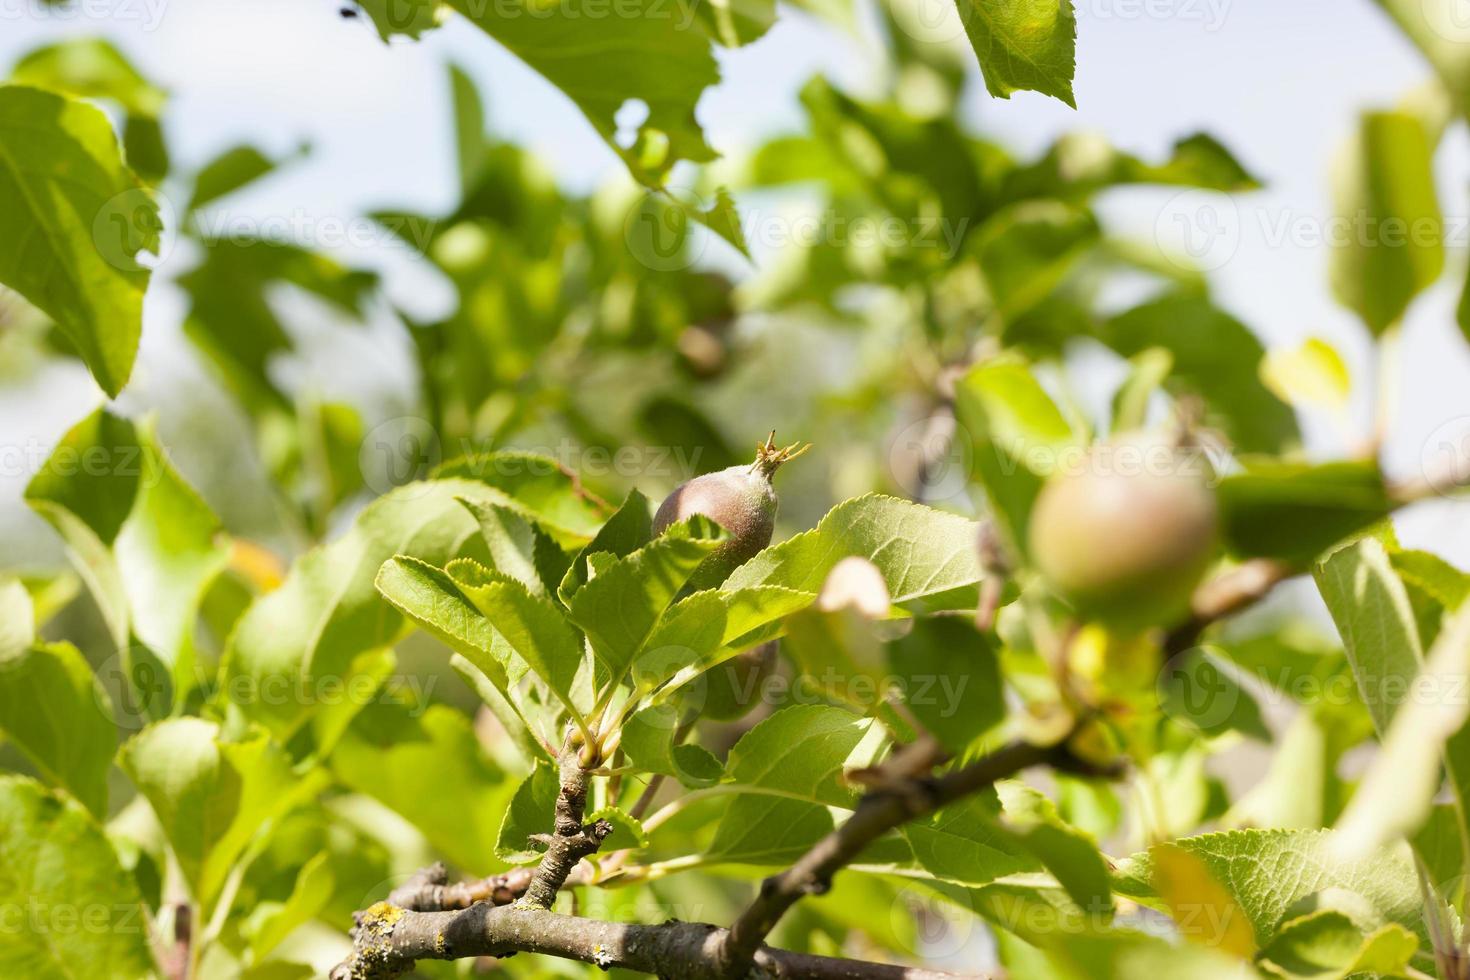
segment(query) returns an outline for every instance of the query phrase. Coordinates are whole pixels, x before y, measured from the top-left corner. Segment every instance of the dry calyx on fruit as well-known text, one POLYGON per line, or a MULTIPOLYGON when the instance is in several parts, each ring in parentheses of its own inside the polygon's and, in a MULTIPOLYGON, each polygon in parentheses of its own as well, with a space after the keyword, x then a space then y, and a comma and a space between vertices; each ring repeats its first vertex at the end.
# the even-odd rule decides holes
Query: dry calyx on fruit
MULTIPOLYGON (((779 502, 771 480, 779 467, 810 449, 810 445, 776 447, 773 430, 764 443, 758 444, 755 461, 700 476, 679 485, 661 504, 653 520, 653 532, 661 535, 670 525, 698 514, 716 521, 729 536, 694 572, 685 588, 692 591, 717 587, 736 569, 770 544, 779 502)), ((742 716, 755 704, 760 687, 777 665, 777 646, 774 640, 735 655, 703 674, 702 704, 695 706, 704 717, 729 721, 742 716)))
POLYGON ((1202 456, 1173 441, 1144 433, 1129 433, 1092 446, 1080 465, 1053 474, 1039 495, 1030 515, 1028 534, 1030 557, 1049 585, 1089 620, 1124 630, 1171 624, 1187 614, 1190 596, 1219 550, 1219 520, 1215 495, 1209 484, 1209 469, 1202 456))
POLYGON ((780 466, 809 450, 811 444, 798 448, 798 443, 782 448, 774 444, 774 430, 765 442, 757 446, 757 456, 752 464, 735 466, 696 477, 680 485, 663 500, 653 519, 653 534, 661 534, 671 525, 697 515, 708 517, 720 525, 729 536, 700 566, 690 578, 688 588, 698 590, 719 586, 731 572, 770 544, 779 503, 771 480, 780 466))

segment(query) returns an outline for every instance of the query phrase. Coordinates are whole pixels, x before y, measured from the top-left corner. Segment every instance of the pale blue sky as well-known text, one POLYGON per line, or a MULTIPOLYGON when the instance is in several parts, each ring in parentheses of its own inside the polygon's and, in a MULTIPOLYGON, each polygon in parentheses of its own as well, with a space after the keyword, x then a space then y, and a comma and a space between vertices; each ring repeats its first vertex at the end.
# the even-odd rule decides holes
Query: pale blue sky
MULTIPOLYGON (((620 175, 620 164, 566 99, 471 26, 455 21, 420 42, 380 43, 364 20, 342 20, 332 0, 89 0, 89 11, 110 10, 108 17, 33 15, 26 0, 0 3, 0 68, 41 43, 73 35, 105 34, 174 94, 167 121, 177 163, 189 169, 241 140, 281 154, 306 138, 315 146, 311 158, 229 202, 232 214, 340 219, 389 205, 436 212, 452 203, 454 178, 443 65, 452 58, 480 81, 495 131, 536 149, 562 180, 583 190, 620 175)), ((1331 157, 1363 107, 1389 105, 1428 77, 1428 69, 1368 0, 1079 0, 1078 111, 1032 93, 999 102, 973 84, 962 108, 968 122, 1024 153, 1038 151, 1063 131, 1090 130, 1141 156, 1160 156, 1175 139, 1202 128, 1217 136, 1270 186, 1234 204, 1240 244, 1213 274, 1221 301, 1274 344, 1291 344, 1317 333, 1339 345, 1358 378, 1366 380, 1367 344, 1352 317, 1331 301, 1325 247, 1274 241, 1278 228, 1320 221, 1331 214, 1326 176, 1331 157)), ((722 55, 723 82, 705 95, 698 113, 713 146, 732 155, 800 122, 793 94, 817 71, 858 92, 873 87, 877 62, 871 36, 846 37, 801 15, 785 13, 769 35, 752 46, 722 55)), ((1440 153, 1441 196, 1457 249, 1449 278, 1414 308, 1405 333, 1403 403, 1388 458, 1395 472, 1415 472, 1429 436, 1450 420, 1470 416, 1470 350, 1453 325, 1453 309, 1463 272, 1470 144, 1456 128, 1440 153)), ((80 371, 60 370, 39 390, 0 392, 0 430, 49 443, 98 396, 80 371)), ((137 389, 174 366, 180 303, 162 286, 150 295, 137 389)), ((1109 194, 1102 207, 1115 230, 1149 240, 1167 215, 1171 191, 1138 188, 1109 194)), ((1434 508, 1407 521, 1407 536, 1470 564, 1470 526, 1434 508)), ((344 257, 386 268, 394 295, 405 302, 433 302, 435 289, 398 256, 358 249, 344 257)), ((25 530, 22 541, 40 540, 17 510, 22 477, 0 473, 0 531, 25 530)), ((1320 454, 1339 453, 1345 440, 1321 420, 1308 420, 1312 447, 1320 454)), ((1356 406, 1358 427, 1367 427, 1367 397, 1356 406)), ((944 0, 912 0, 930 14, 944 0)), ((171 256, 175 271, 188 256, 171 256)))

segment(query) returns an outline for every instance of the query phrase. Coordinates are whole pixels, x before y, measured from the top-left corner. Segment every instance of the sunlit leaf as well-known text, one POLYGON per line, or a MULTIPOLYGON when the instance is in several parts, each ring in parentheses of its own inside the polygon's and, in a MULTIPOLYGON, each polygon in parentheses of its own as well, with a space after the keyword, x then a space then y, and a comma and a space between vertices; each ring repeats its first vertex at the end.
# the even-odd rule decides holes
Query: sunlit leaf
POLYGON ((123 163, 114 131, 104 114, 93 106, 36 88, 0 84, 0 211, 6 214, 11 227, 0 249, 0 283, 8 285, 53 319, 109 397, 118 395, 131 373, 141 331, 142 303, 150 272, 136 258, 143 251, 157 252, 162 227, 157 205, 123 163), (46 140, 33 137, 36 131, 48 134, 46 140))
POLYGON ((987 88, 992 95, 1004 98, 1019 90, 1033 90, 1055 97, 1075 108, 1072 84, 1075 71, 1077 26, 1071 0, 1020 0, 1016 2, 1001 0, 956 0, 960 15, 981 67, 987 88))
POLYGON ((145 910, 135 882, 120 866, 117 853, 94 818, 78 804, 50 793, 32 780, 12 775, 0 776, 0 905, 40 915, 40 928, 15 926, 0 945, 0 972, 7 976, 44 978, 89 977, 142 980, 156 976, 145 910), (77 914, 71 929, 57 913, 68 908, 77 914))
POLYGON ((1363 115, 1360 130, 1340 156, 1335 175, 1337 198, 1336 208, 1346 241, 1333 241, 1331 279, 1337 299, 1358 315, 1376 337, 1401 321, 1412 300, 1439 277, 1444 267, 1444 234, 1432 167, 1433 146, 1421 120, 1408 112, 1370 112, 1363 115))

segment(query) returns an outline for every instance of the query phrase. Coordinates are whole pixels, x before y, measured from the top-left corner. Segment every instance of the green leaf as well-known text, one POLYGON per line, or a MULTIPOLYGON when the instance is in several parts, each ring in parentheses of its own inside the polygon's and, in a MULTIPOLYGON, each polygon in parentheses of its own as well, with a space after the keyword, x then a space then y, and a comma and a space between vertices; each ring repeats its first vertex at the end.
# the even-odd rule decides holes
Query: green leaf
POLYGON ((1120 930, 1098 934, 1081 934, 1069 929, 1061 942, 1048 945, 1046 951, 1051 972, 1046 975, 1065 980, 1136 980, 1141 977, 1156 977, 1185 980, 1258 980, 1259 975, 1250 965, 1217 950, 1193 944, 1177 944, 1156 936, 1129 930, 1120 930))
POLYGON ((1226 827, 1268 827, 1290 829, 1319 829, 1335 820, 1347 791, 1343 780, 1338 774, 1338 765, 1344 753, 1371 735, 1373 727, 1356 701, 1346 707, 1299 709, 1285 733, 1280 737, 1268 771, 1244 794, 1237 798, 1221 822, 1226 827), (1363 715, 1359 723, 1348 722, 1343 716, 1363 715))
POLYGON ((98 604, 117 650, 128 650, 134 637, 163 662, 173 681, 176 697, 182 697, 198 680, 193 639, 198 609, 204 593, 227 561, 227 549, 217 517, 177 472, 158 443, 152 422, 137 425, 100 409, 68 432, 26 489, 26 502, 58 529, 98 604))
POLYGON ((1438 556, 1425 551, 1411 550, 1397 550, 1390 553, 1390 561, 1394 569, 1405 583, 1422 591, 1447 610, 1457 610, 1470 596, 1470 576, 1438 556))
POLYGON ((621 747, 631 766, 644 772, 657 773, 675 777, 683 785, 690 788, 708 787, 718 782, 723 774, 723 768, 719 760, 707 750, 696 744, 674 744, 673 738, 681 729, 681 713, 673 706, 664 705, 635 712, 623 726, 621 747))
POLYGON ((1364 113, 1359 131, 1341 156, 1335 173, 1337 215, 1346 228, 1347 241, 1333 241, 1331 279, 1338 300, 1358 315, 1376 337, 1400 321, 1414 298, 1439 277, 1444 267, 1444 236, 1432 167, 1433 146, 1421 120, 1409 112, 1379 112, 1364 113))
POLYGON ((531 762, 546 758, 554 758, 554 750, 548 747, 548 737, 561 734, 557 732, 541 733, 540 728, 533 728, 532 722, 522 715, 525 706, 520 699, 498 685, 471 659, 457 653, 450 659, 450 665, 478 695, 518 748, 526 761, 531 762))
POLYGON ((405 36, 418 39, 426 32, 438 26, 438 0, 354 0, 372 21, 380 36, 385 42, 396 36, 405 36))
POLYGON ((1415 692, 1394 715, 1379 749, 1337 825, 1337 844, 1343 854, 1357 858, 1398 838, 1415 834, 1428 818, 1443 780, 1443 763, 1448 762, 1458 791, 1463 791, 1470 761, 1463 754, 1464 745, 1450 744, 1470 716, 1470 702, 1455 693, 1470 672, 1470 604, 1455 613, 1441 631, 1415 680, 1415 692))
POLYGON ((1019 90, 1032 90, 1056 97, 1074 109, 1076 105, 1072 87, 1076 57, 1076 21, 1071 0, 956 0, 961 19, 979 62, 987 89, 994 96, 1004 98, 1019 90))
MULTIPOLYGON (((1258 946, 1267 947, 1290 912, 1310 908, 1322 893, 1348 892, 1383 923, 1395 923, 1417 930, 1420 926, 1420 896, 1415 868, 1406 850, 1378 851, 1361 861, 1344 862, 1332 850, 1330 833, 1323 831, 1239 830, 1179 839, 1172 844, 1199 859, 1215 880, 1224 887, 1250 920, 1258 946)), ((1121 862, 1113 885, 1117 892, 1146 900, 1155 894, 1147 884, 1152 874, 1152 861, 1145 853, 1121 862)))
POLYGON ((534 595, 518 582, 468 561, 452 563, 448 570, 455 585, 512 651, 560 698, 572 715, 585 728, 585 713, 592 707, 575 689, 586 665, 582 638, 568 622, 561 610, 548 600, 534 595))
POLYGON ((294 776, 286 753, 260 732, 239 741, 226 741, 215 723, 196 718, 179 718, 149 726, 124 745, 119 763, 152 806, 193 896, 207 909, 211 907, 233 866, 255 837, 302 798, 316 790, 318 783, 294 776))
POLYGON ((1196 392, 1205 399, 1209 423, 1223 429, 1239 452, 1281 453, 1300 440, 1295 414, 1266 387, 1258 376, 1265 349, 1245 326, 1201 297, 1182 293, 1158 299, 1118 315, 1101 325, 1099 339, 1125 357, 1133 357, 1150 348, 1163 347, 1174 357, 1174 367, 1166 386, 1176 393, 1196 392))
POLYGON ((718 81, 719 72, 706 34, 686 28, 693 13, 684 3, 667 4, 658 0, 634 0, 615 17, 576 16, 565 10, 538 4, 535 0, 513 0, 493 8, 466 0, 452 0, 451 6, 560 89, 578 106, 600 135, 625 162, 636 179, 648 187, 659 187, 675 161, 707 162, 715 158, 695 117, 695 107, 704 89, 718 81), (642 101, 648 113, 629 138, 619 138, 619 113, 627 103, 642 101))
POLYGON ((1459 0, 1376 0, 1377 4, 1389 14, 1413 43, 1418 46, 1454 98, 1462 115, 1470 116, 1470 43, 1470 30, 1463 18, 1463 10, 1458 4, 1459 0))
POLYGON ((20 60, 10 74, 10 81, 80 98, 101 98, 116 104, 122 111, 122 143, 129 169, 152 185, 168 174, 169 160, 159 116, 169 95, 142 76, 118 49, 100 38, 74 38, 68 41, 35 49, 20 60))
POLYGON ((1081 911, 1100 922, 1110 919, 1113 907, 1108 868, 1094 838, 1061 820, 1053 803, 1037 791, 1015 780, 997 782, 994 790, 946 807, 933 816, 907 825, 901 830, 920 866, 941 879, 967 885, 982 885, 1008 875, 1035 870, 1039 863, 1056 878, 1081 911))
POLYGON ((183 330, 252 414, 293 413, 294 397, 269 370, 273 359, 294 349, 294 341, 270 300, 285 285, 301 290, 358 320, 366 314, 366 302, 377 284, 377 276, 295 246, 270 240, 243 239, 236 236, 213 239, 196 267, 178 277, 178 283, 191 299, 183 330))
POLYGON ((449 69, 451 97, 454 113, 455 135, 460 191, 465 198, 470 197, 479 183, 491 151, 491 145, 485 130, 486 116, 484 104, 472 78, 460 66, 451 64, 449 69))
POLYGON ((152 118, 160 114, 167 99, 166 92, 146 79, 111 42, 100 38, 76 38, 34 49, 18 61, 12 69, 10 81, 79 97, 111 100, 130 114, 152 118))
POLYGON ((742 459, 732 448, 722 432, 706 414, 683 398, 661 392, 639 406, 637 424, 648 445, 669 448, 676 460, 687 460, 690 468, 697 466, 701 472, 715 472, 741 463, 742 459))
POLYGON ((0 280, 53 319, 109 397, 118 395, 130 375, 140 336, 143 298, 150 272, 136 261, 140 251, 158 251, 161 227, 157 205, 121 160, 117 138, 106 116, 94 106, 35 88, 0 85, 0 212, 8 216, 9 232, 0 248, 0 280))
POLYGON ((560 791, 557 765, 538 760, 533 769, 518 785, 500 824, 496 845, 496 857, 511 864, 531 864, 539 861, 546 850, 543 846, 535 846, 529 840, 535 835, 553 833, 555 805, 560 791))
POLYGON ((1215 654, 1202 648, 1195 648, 1167 664, 1160 682, 1160 707, 1172 718, 1197 729, 1205 735, 1217 736, 1234 731, 1268 744, 1272 741, 1271 732, 1264 722, 1260 706, 1249 689, 1242 685, 1231 668, 1215 654))
POLYGON ((65 788, 99 818, 104 818, 107 810, 107 774, 118 745, 110 700, 80 652, 69 644, 49 644, 0 652, 0 731, 29 756, 47 777, 65 788))
POLYGON ((186 207, 187 212, 193 212, 238 190, 272 173, 281 167, 305 156, 309 149, 303 144, 292 155, 272 160, 253 146, 243 144, 229 148, 212 159, 195 174, 193 191, 186 207))
POLYGON ((160 120, 154 117, 130 115, 124 120, 123 135, 123 147, 126 164, 142 180, 150 186, 155 187, 168 175, 171 163, 160 120))
POLYGON ((696 4, 695 10, 702 26, 716 42, 728 48, 740 47, 759 39, 770 29, 776 18, 776 5, 774 0, 718 0, 718 2, 696 4))
POLYGON ((476 519, 490 554, 492 567, 499 572, 518 581, 537 595, 547 595, 554 589, 568 569, 564 567, 566 557, 557 544, 536 524, 510 508, 499 504, 483 504, 472 501, 461 501, 476 519))
POLYGON ((385 599, 417 626, 465 657, 492 682, 502 694, 506 694, 511 686, 506 661, 509 651, 489 620, 462 591, 449 573, 426 562, 398 555, 384 563, 377 576, 376 587, 385 599))
MULTIPOLYGON (((1400 706, 1420 693, 1414 682, 1423 661, 1424 635, 1432 635, 1442 610, 1436 605, 1422 612, 1416 605, 1416 595, 1396 574, 1384 545, 1375 538, 1366 538, 1349 548, 1344 548, 1317 567, 1317 584, 1339 629, 1362 696, 1381 739, 1388 737, 1400 706)), ((1444 757, 1452 788, 1461 803, 1470 798, 1470 728, 1447 733, 1444 757)), ((1429 708, 1423 720, 1431 726, 1449 725, 1439 711, 1460 710, 1451 703, 1429 708)), ((1446 662, 1453 662, 1461 653, 1445 649, 1446 662)), ((1419 757, 1418 781, 1424 781, 1423 759, 1419 757)), ((1416 756, 1423 746, 1403 750, 1416 756)))
POLYGON ((330 900, 336 883, 327 853, 318 853, 300 868, 292 891, 285 902, 262 902, 252 909, 243 927, 248 936, 252 956, 257 963, 278 946, 298 927, 317 917, 330 900))
POLYGON ((1267 973, 1295 980, 1343 980, 1352 975, 1397 976, 1403 974, 1418 948, 1418 939, 1412 932, 1396 924, 1386 925, 1368 935, 1346 915, 1339 911, 1324 909, 1292 920, 1283 927, 1269 946, 1261 952, 1261 967, 1267 973))
POLYGON ((841 709, 818 705, 800 705, 778 711, 746 733, 731 750, 726 773, 736 783, 753 791, 739 795, 727 810, 707 851, 711 860, 767 865, 781 864, 796 858, 834 826, 827 805, 853 807, 855 794, 840 781, 845 766, 869 732, 870 722, 841 709))
POLYGON ((0 665, 22 655, 36 640, 36 613, 31 595, 20 579, 10 575, 0 575, 0 665))
POLYGON ((1456 321, 1460 328, 1463 336, 1470 342, 1470 278, 1468 278, 1462 290, 1460 300, 1456 310, 1456 321))
POLYGON ((1111 432, 1121 433, 1144 428, 1148 420, 1150 402, 1158 392, 1173 367, 1173 356, 1164 348, 1147 348, 1129 359, 1129 375, 1116 391, 1112 403, 1112 417, 1111 432))
POLYGON ((980 581, 981 573, 974 544, 978 530, 976 522, 893 497, 871 494, 837 504, 814 528, 763 551, 733 572, 721 587, 725 592, 756 586, 779 586, 800 592, 818 593, 829 572, 842 558, 854 555, 873 561, 883 575, 894 604, 922 604, 922 600, 942 601, 947 594, 971 590, 980 581))
POLYGON ((144 78, 115 46, 100 38, 78 38, 33 50, 18 62, 12 72, 11 81, 76 97, 107 100, 116 104, 123 112, 123 141, 126 161, 131 170, 153 185, 167 174, 169 163, 159 119, 168 94, 144 78))
MULTIPOLYGON (((376 582, 384 597, 418 626, 457 652, 451 664, 471 685, 515 739, 528 759, 535 760, 548 754, 547 744, 559 744, 562 738, 560 708, 566 706, 561 695, 545 694, 526 680, 530 667, 467 595, 451 573, 420 561, 399 556, 384 564, 376 582)), ((497 575, 469 562, 454 562, 450 567, 460 574, 486 579, 497 575)), ((575 703, 578 699, 569 688, 565 695, 575 703)))
POLYGON ((1159 164, 1150 164, 1117 149, 1096 133, 1064 133, 1043 157, 1006 175, 1000 198, 1004 200, 1044 197, 1077 201, 1086 199, 1107 188, 1135 184, 1151 184, 1194 187, 1225 192, 1240 192, 1260 188, 1260 182, 1221 144, 1208 134, 1196 133, 1177 142, 1169 159, 1159 164))
POLYGON ((1266 557, 1302 564, 1316 558, 1331 546, 1377 523, 1395 507, 1376 461, 1370 460, 1312 464, 1261 459, 1246 461, 1246 471, 1224 477, 1217 490, 1225 539, 1232 552, 1240 557, 1266 557))
MULTIPOLYGON (((862 101, 837 90, 826 78, 817 75, 800 92, 820 155, 807 163, 837 196, 848 197, 848 184, 892 215, 914 223, 915 229, 940 239, 951 252, 956 251, 975 216, 986 210, 980 178, 971 156, 972 141, 950 118, 920 116, 893 102, 862 101), (948 228, 934 224, 936 217, 950 223, 948 228)), ((826 255, 840 259, 847 246, 839 241, 816 245, 814 256, 826 255)), ((835 205, 854 208, 850 217, 866 221, 872 213, 859 202, 839 203, 835 205)))
POLYGON ((1017 553, 1025 553, 1031 509, 1047 477, 1068 453, 1085 446, 1085 435, 1076 431, 1036 378, 1025 360, 1011 354, 978 364, 964 376, 956 387, 956 415, 973 448, 972 466, 988 497, 994 514, 1017 553))
POLYGON ((730 591, 713 589, 696 593, 668 607, 632 664, 632 678, 637 695, 657 691, 660 701, 743 648, 755 645, 755 639, 764 640, 770 635, 766 627, 809 605, 816 596, 775 586, 763 586, 730 591), (750 636, 760 630, 758 638, 750 636))
POLYGON ((603 819, 613 825, 613 833, 603 842, 602 851, 609 854, 615 851, 627 849, 644 848, 649 845, 649 839, 640 821, 615 807, 603 807, 587 815, 586 820, 589 824, 603 819))
POLYGON ((409 705, 382 698, 361 711, 331 758, 332 770, 343 784, 384 804, 415 826, 445 859, 473 874, 485 874, 500 866, 496 853, 494 814, 505 812, 514 783, 485 755, 468 717, 445 705, 409 705))
POLYGON ((643 648, 657 622, 696 569, 717 548, 725 536, 717 524, 699 515, 674 525, 641 549, 598 570, 596 575, 575 593, 567 606, 571 619, 586 632, 593 650, 615 680, 624 676, 633 659, 643 648))
POLYGON ((157 976, 149 945, 147 916, 134 879, 120 867, 117 853, 94 818, 77 803, 50 793, 30 779, 11 775, 0 776, 0 905, 28 916, 42 909, 43 920, 35 929, 18 921, 6 930, 5 942, 0 942, 0 975, 48 980, 83 977, 111 980, 140 980, 157 976), (59 917, 68 909, 78 916, 69 920, 59 917))
POLYGON ((975 629, 972 617, 956 615, 917 618, 910 633, 888 647, 888 665, 891 676, 898 682, 909 710, 947 749, 958 755, 973 742, 1005 717, 1004 693, 994 639, 975 629))
POLYGON ((1101 240, 1101 230, 1096 218, 1091 212, 1054 201, 1027 201, 1013 205, 987 220, 974 239, 973 248, 997 312, 1008 321, 1013 321, 1030 312, 1051 295, 1077 263, 1101 240))
POLYGON ((557 590, 559 598, 565 603, 569 602, 573 594, 588 581, 587 559, 591 555, 601 553, 620 558, 626 557, 648 544, 652 536, 652 521, 648 499, 636 489, 631 491, 620 507, 598 530, 592 540, 585 545, 573 561, 557 590))
POLYGON ((722 186, 716 189, 714 202, 708 206, 692 206, 679 201, 679 207, 688 218, 702 225, 726 241, 747 259, 751 258, 737 206, 728 189, 722 186))
POLYGON ((1454 902, 1462 900, 1466 883, 1464 876, 1464 861, 1465 849, 1457 803, 1448 803, 1435 806, 1424 826, 1415 836, 1412 843, 1416 857, 1422 862, 1429 883, 1438 890, 1440 895, 1454 902))
POLYGON ((403 632, 403 619, 385 605, 373 582, 384 563, 396 556, 412 557, 439 568, 481 541, 478 525, 461 503, 461 498, 506 506, 537 521, 559 526, 570 520, 590 520, 574 481, 545 459, 536 464, 546 475, 526 473, 527 456, 477 458, 473 467, 482 477, 446 477, 399 487, 364 508, 343 537, 298 559, 280 588, 256 600, 239 620, 226 652, 221 698, 232 700, 245 717, 265 723, 277 734, 293 732, 317 710, 322 681, 345 681, 357 654, 393 644, 403 632))
POLYGON ((549 457, 529 452, 506 450, 491 453, 466 456, 441 464, 431 475, 436 479, 470 479, 496 489, 501 495, 491 499, 537 524, 560 544, 570 547, 580 547, 593 537, 607 517, 608 506, 584 490, 577 476, 549 457))
MULTIPOLYGON (((1012 832, 1001 825, 999 799, 994 791, 987 791, 950 805, 932 815, 904 824, 899 830, 918 866, 943 881, 972 886, 986 884, 1008 875, 1038 870, 1039 862, 1021 835, 1012 832)), ((1036 823, 1027 821, 1026 831, 1036 829, 1036 823)), ((1047 845, 1042 839, 1043 832, 1036 838, 1043 848, 1047 845)), ((1105 901, 1104 909, 1110 908, 1110 901, 1105 901)))
POLYGON ((1400 700, 1419 671, 1424 649, 1408 593, 1394 572, 1386 549, 1377 539, 1367 538, 1340 550, 1318 565, 1314 574, 1320 592, 1339 631, 1362 698, 1381 737, 1387 732, 1400 700))

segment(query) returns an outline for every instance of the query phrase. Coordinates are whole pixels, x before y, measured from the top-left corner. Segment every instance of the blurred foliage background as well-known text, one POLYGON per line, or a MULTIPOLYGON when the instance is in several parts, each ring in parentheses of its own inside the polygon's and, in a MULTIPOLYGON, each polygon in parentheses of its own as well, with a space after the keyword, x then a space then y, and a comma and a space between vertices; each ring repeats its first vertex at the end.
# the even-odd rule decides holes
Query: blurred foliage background
MULTIPOLYGON (((369 501, 459 455, 509 447, 547 452, 608 501, 639 488, 655 500, 689 476, 745 461, 765 435, 813 441, 816 451, 781 473, 780 537, 812 525, 838 501, 876 490, 972 516, 986 508, 978 460, 985 449, 1037 424, 1026 410, 1049 400, 1063 441, 1187 415, 1224 459, 1262 454, 1304 460, 1301 412, 1357 450, 1374 436, 1361 423, 1375 381, 1348 370, 1351 359, 1322 337, 1272 350, 1217 299, 1206 250, 1193 257, 1115 230, 1100 199, 1124 186, 1190 192, 1179 213, 1206 234, 1221 195, 1258 191, 1263 179, 1209 132, 1179 132, 1167 153, 1136 154, 1090 132, 1067 135, 1028 153, 961 121, 960 101, 979 84, 968 51, 922 41, 902 23, 913 11, 881 4, 860 12, 881 39, 885 68, 862 92, 815 74, 797 92, 799 126, 709 166, 680 168, 676 189, 650 192, 619 169, 593 190, 559 186, 552 167, 487 123, 487 96, 463 69, 446 63, 438 99, 421 109, 452 118, 452 204, 434 211, 409 203, 293 229, 290 217, 237 213, 238 196, 311 158, 308 143, 289 153, 242 142, 191 168, 170 154, 172 104, 189 96, 187 78, 165 87, 107 40, 70 39, 32 49, 8 67, 11 80, 98 100, 121 129, 128 162, 164 202, 165 230, 155 282, 171 294, 185 346, 135 380, 118 402, 132 417, 157 412, 158 437, 231 535, 228 565, 202 598, 198 656, 211 665, 250 598, 275 586, 292 560, 341 533, 369 501), (441 303, 406 303, 337 241, 394 253, 441 303), (756 263, 692 216, 732 205, 756 263), (986 386, 963 383, 978 364, 993 370, 986 386)), ((342 945, 341 925, 387 882, 437 855, 484 874, 497 866, 492 827, 466 833, 461 814, 503 809, 520 765, 434 641, 418 635, 401 648, 398 675, 423 682, 357 725, 333 764, 339 790, 289 815, 240 883, 240 907, 261 907, 314 887, 312 925, 292 933, 289 949, 316 963, 342 945), (427 800, 414 770, 447 756, 463 767, 461 798, 427 800), (303 886, 302 865, 330 869, 303 886)), ((1170 730, 1150 751, 1173 833, 1226 824, 1330 824, 1347 796, 1335 762, 1372 731, 1358 706, 1314 706, 1291 721, 1284 763, 1260 771, 1261 717, 1230 720, 1246 765, 1222 772, 1205 764, 1217 746, 1193 729, 1170 730), (1317 785, 1291 786, 1312 758, 1317 785)), ((992 962, 992 944, 970 925, 933 926, 947 914, 884 879, 844 877, 831 895, 803 904, 779 935, 786 945, 823 952, 874 947, 960 969, 992 962)), ((1392 203, 1439 216, 1433 148, 1461 136, 1465 91, 1444 53, 1423 42, 1440 80, 1363 123, 1368 162, 1399 174, 1406 195, 1392 203)), ((1458 290, 1462 256, 1438 242, 1404 274, 1338 249, 1330 260, 1337 295, 1363 322, 1363 344, 1395 332, 1414 298, 1434 284, 1458 290)), ((115 638, 54 550, 19 538, 3 564, 27 575, 53 635, 74 639, 121 704, 115 638)), ((1243 673, 1287 663, 1324 681, 1347 671, 1341 648, 1320 629, 1280 610, 1228 646, 1243 673)), ((42 383, 76 352, 46 317, 11 294, 0 295, 0 382, 17 392, 42 383)), ((597 893, 609 917, 729 919, 745 890, 718 877, 682 876, 643 890, 597 893)), ((1058 788, 1064 816, 1104 839, 1144 844, 1146 827, 1124 825, 1113 791, 1064 778, 1058 788)), ((161 895, 156 831, 116 770, 112 835, 129 847, 139 879, 161 895)), ((521 959, 498 967, 510 976, 583 976, 582 967, 521 959)), ((804 2, 825 30, 849 30, 853 11, 804 2)), ((696 806, 680 817, 694 842, 709 829, 696 806)), ((0 765, 28 772, 20 752, 0 745, 0 765)), ((21 441, 19 457, 37 465, 48 448, 21 441)), ((1359 208, 1350 174, 1342 213, 1359 208)))

